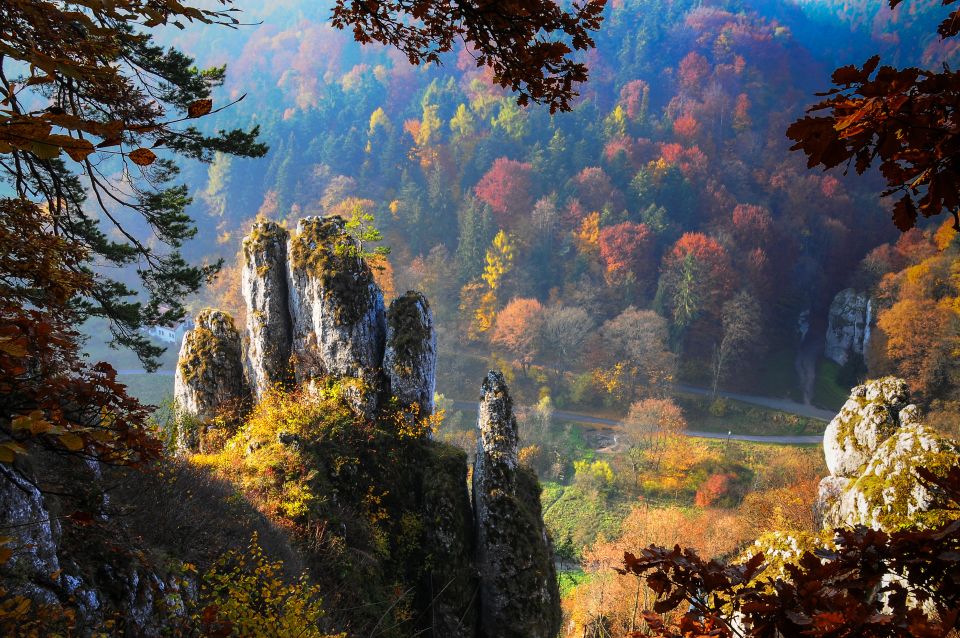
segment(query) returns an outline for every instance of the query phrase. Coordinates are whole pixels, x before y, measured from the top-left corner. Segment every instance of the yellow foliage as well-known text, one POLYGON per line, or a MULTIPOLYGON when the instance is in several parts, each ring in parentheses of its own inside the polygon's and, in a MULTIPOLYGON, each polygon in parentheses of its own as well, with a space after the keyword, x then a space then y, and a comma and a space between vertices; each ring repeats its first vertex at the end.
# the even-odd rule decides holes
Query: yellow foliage
POLYGON ((491 247, 487 250, 485 258, 485 266, 482 278, 491 291, 496 291, 499 287, 503 277, 511 270, 514 258, 514 247, 509 236, 501 229, 494 238, 491 247))
POLYGON ((369 122, 368 135, 373 135, 378 128, 382 128, 389 133, 392 128, 389 118, 382 107, 379 107, 371 114, 369 122))
POLYGON ((319 629, 324 613, 318 587, 310 584, 306 573, 293 583, 284 583, 282 562, 267 560, 254 534, 246 553, 230 551, 220 558, 203 577, 200 592, 201 608, 192 618, 205 635, 270 636, 277 638, 334 638, 319 629))
POLYGON ((600 216, 599 212, 595 211, 586 216, 581 222, 580 228, 574 233, 578 250, 581 254, 590 255, 594 255, 599 254, 599 226, 600 216))

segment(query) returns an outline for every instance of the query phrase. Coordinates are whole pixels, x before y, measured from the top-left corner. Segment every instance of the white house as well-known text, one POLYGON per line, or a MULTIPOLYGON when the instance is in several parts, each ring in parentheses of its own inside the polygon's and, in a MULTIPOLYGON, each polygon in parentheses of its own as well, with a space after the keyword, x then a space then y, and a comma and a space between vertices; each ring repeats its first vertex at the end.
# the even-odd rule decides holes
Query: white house
POLYGON ((193 328, 193 321, 188 315, 180 323, 170 327, 160 326, 151 326, 142 328, 143 332, 160 341, 167 343, 180 344, 185 333, 193 328))

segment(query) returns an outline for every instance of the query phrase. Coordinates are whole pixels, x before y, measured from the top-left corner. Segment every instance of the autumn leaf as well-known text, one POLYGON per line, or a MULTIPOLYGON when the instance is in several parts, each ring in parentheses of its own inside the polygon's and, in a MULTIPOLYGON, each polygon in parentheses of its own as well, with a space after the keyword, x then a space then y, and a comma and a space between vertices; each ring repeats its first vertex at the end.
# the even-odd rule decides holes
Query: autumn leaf
POLYGON ((0 352, 7 354, 14 357, 22 357, 26 356, 27 352, 26 340, 21 338, 13 338, 0 336, 0 352))
POLYGON ((212 111, 213 103, 211 99, 202 99, 192 102, 188 107, 188 118, 198 118, 208 114, 212 111))
POLYGON ((59 435, 60 442, 70 451, 81 451, 84 447, 84 440, 78 435, 74 433, 69 432, 59 435))
POLYGON ((74 138, 64 135, 51 135, 47 138, 47 142, 61 147, 73 161, 81 162, 95 150, 93 145, 89 140, 74 138))
POLYGON ((139 148, 128 153, 128 157, 136 164, 143 167, 148 166, 156 160, 156 156, 154 152, 145 148, 139 148))

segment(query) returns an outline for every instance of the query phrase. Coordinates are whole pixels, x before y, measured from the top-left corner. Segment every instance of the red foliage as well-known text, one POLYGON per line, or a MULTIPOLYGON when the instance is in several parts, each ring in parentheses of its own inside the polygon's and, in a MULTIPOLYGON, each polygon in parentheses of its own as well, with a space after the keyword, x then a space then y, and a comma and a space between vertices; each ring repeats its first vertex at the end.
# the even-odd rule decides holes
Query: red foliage
POLYGON ((475 187, 475 193, 480 200, 487 204, 503 223, 508 224, 514 220, 516 216, 527 212, 531 209, 533 201, 531 190, 532 180, 531 181, 532 166, 528 163, 523 163, 502 157, 494 161, 492 166, 475 187))
POLYGON ((692 90, 700 88, 704 80, 711 73, 711 66, 705 57, 695 52, 691 51, 681 61, 678 68, 678 77, 683 88, 688 90, 692 90))
POLYGON ((695 495, 695 505, 698 507, 709 507, 726 495, 730 488, 731 482, 737 477, 733 474, 729 473, 717 473, 710 476, 701 486, 697 491, 695 495))
POLYGON ((773 226, 771 214, 766 207, 748 204, 738 204, 734 209, 732 217, 733 232, 735 237, 740 245, 748 245, 761 246, 766 244, 769 239, 773 226))
POLYGON ((574 188, 581 203, 591 211, 599 210, 609 203, 616 211, 623 207, 623 197, 619 190, 615 188, 609 176, 599 167, 586 167, 571 180, 571 184, 574 188))
POLYGON ((607 274, 615 280, 629 271, 634 273, 639 281, 648 281, 652 268, 653 235, 646 225, 632 222, 625 222, 601 229, 599 240, 601 257, 605 263, 607 274))
POLYGON ((673 126, 674 133, 679 136, 686 139, 693 139, 699 131, 699 124, 695 118, 689 114, 685 114, 675 119, 673 126))
POLYGON ((635 121, 643 115, 642 111, 643 107, 643 100, 644 92, 649 90, 648 84, 642 80, 634 80, 624 85, 620 94, 620 103, 624 108, 629 119, 635 121))
POLYGON ((607 163, 616 161, 618 157, 623 157, 629 164, 635 168, 639 167, 636 155, 636 145, 631 137, 618 137, 610 140, 605 146, 604 151, 604 158, 607 163))

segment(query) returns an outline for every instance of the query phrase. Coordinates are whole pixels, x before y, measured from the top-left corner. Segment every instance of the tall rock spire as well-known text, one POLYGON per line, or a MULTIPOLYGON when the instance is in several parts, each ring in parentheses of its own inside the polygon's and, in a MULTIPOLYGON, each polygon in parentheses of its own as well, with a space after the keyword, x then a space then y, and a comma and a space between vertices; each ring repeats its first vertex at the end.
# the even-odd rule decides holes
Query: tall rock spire
POLYGON ((437 352, 433 316, 426 298, 419 292, 409 291, 393 301, 387 313, 387 327, 386 348, 383 366, 389 380, 391 392, 403 406, 417 405, 421 416, 427 416, 433 413, 436 381, 436 370, 437 352))
POLYGON ((346 233, 344 220, 339 217, 308 217, 299 222, 296 234, 290 238, 288 249, 290 309, 293 321, 294 370, 298 383, 324 375, 365 378, 380 368, 383 358, 386 328, 383 296, 354 239, 346 233))
POLYGON ((249 382, 255 398, 260 399, 266 390, 275 385, 287 382, 291 376, 290 363, 292 340, 292 322, 289 307, 289 296, 287 278, 287 243, 290 235, 284 228, 273 222, 257 222, 242 244, 243 264, 241 275, 241 291, 246 304, 246 323, 248 343, 246 360, 249 382))
MULTIPOLYGON (((249 395, 243 372, 240 335, 230 314, 217 310, 205 309, 196 316, 195 327, 184 335, 174 379, 174 396, 178 412, 197 421, 209 421, 225 410, 238 409, 245 403, 249 395)), ((193 448, 195 443, 191 438, 194 433, 183 433, 182 447, 193 448)))
POLYGON ((480 635, 485 638, 554 638, 560 629, 559 595, 551 545, 540 511, 539 483, 531 471, 519 467, 517 424, 506 383, 501 372, 490 371, 482 384, 478 423, 479 429, 478 446, 473 475, 473 500, 475 516, 476 558, 480 582, 480 635))

